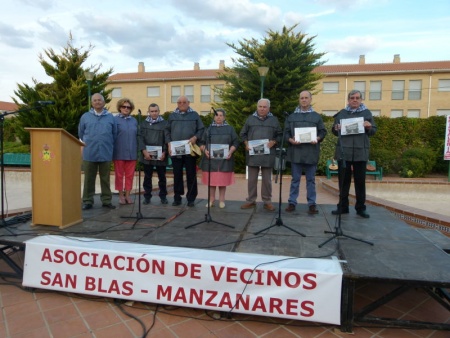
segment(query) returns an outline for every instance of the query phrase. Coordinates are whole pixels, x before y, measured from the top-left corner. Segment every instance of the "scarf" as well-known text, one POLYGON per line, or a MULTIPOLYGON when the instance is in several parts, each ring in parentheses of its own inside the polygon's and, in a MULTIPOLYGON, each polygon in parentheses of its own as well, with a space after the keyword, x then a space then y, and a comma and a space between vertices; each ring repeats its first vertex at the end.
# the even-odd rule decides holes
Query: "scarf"
POLYGON ((195 111, 190 107, 187 108, 189 109, 185 112, 181 112, 177 107, 173 112, 173 113, 182 114, 191 112, 195 111))
POLYGON ((229 124, 224 120, 225 121, 221 124, 217 124, 217 123, 213 121, 211 124, 211 126, 218 127, 226 126, 229 124))
POLYGON ((273 117, 273 114, 270 112, 268 113, 266 117, 262 117, 257 114, 257 112, 256 110, 253 114, 253 116, 257 117, 259 120, 263 121, 268 118, 271 117, 273 117))
POLYGON ((295 110, 294 109, 294 114, 297 113, 309 113, 313 112, 313 110, 311 106, 306 110, 302 110, 300 106, 297 106, 295 110))
POLYGON ((155 119, 157 120, 154 120, 149 116, 144 120, 149 123, 151 125, 156 124, 164 120, 162 116, 160 115, 155 119))
POLYGON ((363 104, 361 103, 359 107, 355 110, 353 110, 348 104, 345 109, 346 110, 352 113, 352 114, 358 112, 360 112, 367 109, 367 107, 363 104))
POLYGON ((109 113, 107 109, 106 108, 102 108, 102 112, 100 114, 96 112, 94 108, 91 107, 90 111, 89 112, 97 116, 100 116, 105 115, 109 113))

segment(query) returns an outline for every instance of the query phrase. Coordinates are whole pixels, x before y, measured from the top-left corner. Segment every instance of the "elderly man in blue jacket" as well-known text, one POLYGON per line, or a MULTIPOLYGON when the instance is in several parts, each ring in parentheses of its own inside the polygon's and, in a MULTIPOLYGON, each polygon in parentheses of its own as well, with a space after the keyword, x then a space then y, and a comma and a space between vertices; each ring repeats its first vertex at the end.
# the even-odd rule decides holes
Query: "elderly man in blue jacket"
POLYGON ((103 207, 111 209, 116 209, 112 202, 112 193, 110 187, 110 169, 113 153, 114 142, 117 136, 117 126, 114 117, 105 107, 105 101, 103 96, 96 92, 91 99, 91 109, 82 115, 78 128, 78 133, 80 140, 84 143, 83 154, 84 185, 82 198, 83 202, 82 210, 86 210, 91 209, 94 203, 95 185, 96 177, 98 171, 100 177, 101 193, 100 197, 103 207))

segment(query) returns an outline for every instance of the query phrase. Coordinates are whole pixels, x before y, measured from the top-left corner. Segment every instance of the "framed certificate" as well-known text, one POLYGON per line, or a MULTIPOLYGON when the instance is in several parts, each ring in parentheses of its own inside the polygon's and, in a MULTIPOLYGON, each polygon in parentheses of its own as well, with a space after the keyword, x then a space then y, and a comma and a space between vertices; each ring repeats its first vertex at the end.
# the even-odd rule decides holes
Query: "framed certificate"
POLYGON ((146 145, 146 149, 150 156, 151 160, 161 160, 162 152, 162 146, 152 146, 146 145))
POLYGON ((254 140, 248 141, 248 145, 250 149, 248 154, 252 156, 257 155, 261 155, 270 154, 270 150, 268 146, 269 139, 261 139, 259 140, 254 140))
POLYGON ((227 144, 211 144, 210 147, 210 158, 213 159, 224 159, 228 158, 229 152, 229 145, 227 144))
POLYGON ((363 117, 356 117, 358 118, 354 118, 342 119, 340 120, 341 128, 341 135, 343 136, 345 135, 360 134, 365 132, 364 127, 364 121, 363 117))
POLYGON ((178 141, 174 141, 170 142, 171 151, 171 155, 174 156, 186 155, 190 154, 190 151, 189 140, 182 140, 178 141))
POLYGON ((301 128, 295 128, 294 131, 294 138, 296 142, 305 143, 311 143, 312 141, 317 139, 317 129, 314 127, 303 127, 301 128))

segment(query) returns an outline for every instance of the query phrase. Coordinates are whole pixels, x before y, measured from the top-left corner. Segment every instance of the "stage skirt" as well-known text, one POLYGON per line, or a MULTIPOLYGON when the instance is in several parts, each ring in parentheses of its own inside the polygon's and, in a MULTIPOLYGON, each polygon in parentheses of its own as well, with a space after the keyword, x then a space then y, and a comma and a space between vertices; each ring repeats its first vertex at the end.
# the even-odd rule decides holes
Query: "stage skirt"
MULTIPOLYGON (((211 180, 210 185, 213 186, 227 186, 231 185, 235 183, 235 177, 234 172, 211 172, 211 180)), ((204 171, 202 173, 202 182, 204 185, 208 185, 208 179, 209 173, 204 171)))

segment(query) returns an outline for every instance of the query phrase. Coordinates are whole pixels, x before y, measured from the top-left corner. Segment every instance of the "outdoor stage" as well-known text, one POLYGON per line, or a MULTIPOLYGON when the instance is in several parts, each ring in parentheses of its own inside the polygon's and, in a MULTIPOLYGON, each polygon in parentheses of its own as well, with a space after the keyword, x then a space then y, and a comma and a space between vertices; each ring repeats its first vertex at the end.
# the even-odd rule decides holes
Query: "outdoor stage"
POLYGON ((84 222, 65 229, 49 226, 31 226, 31 221, 0 227, 1 258, 7 261, 12 270, 0 272, 4 276, 15 276, 21 278, 22 267, 16 265, 10 255, 12 250, 25 250, 25 241, 44 234, 120 241, 165 246, 194 248, 228 252, 249 253, 306 258, 328 258, 334 255, 340 259, 343 271, 343 284, 341 306, 341 330, 351 333, 354 323, 369 323, 395 327, 425 328, 450 330, 449 322, 412 321, 393 318, 380 318, 376 316, 377 308, 412 288, 422 288, 450 312, 450 301, 448 291, 450 287, 450 239, 433 230, 414 229, 382 207, 370 207, 370 220, 359 217, 353 211, 341 217, 342 232, 346 235, 374 243, 372 245, 349 238, 327 241, 332 235, 324 231, 334 231, 338 218, 330 213, 336 205, 318 205, 319 215, 307 215, 305 205, 298 205, 296 211, 288 214, 284 210, 286 204, 282 204, 281 225, 275 225, 280 213, 265 211, 260 202, 255 209, 240 210, 241 201, 228 201, 225 209, 211 208, 211 219, 207 217, 206 199, 197 199, 195 207, 163 205, 158 202, 141 208, 142 218, 138 217, 137 204, 122 206, 114 210, 106 209, 97 204, 91 209, 83 212, 84 222), (392 285, 392 292, 371 303, 356 307, 354 303, 355 288, 361 280, 392 285))

